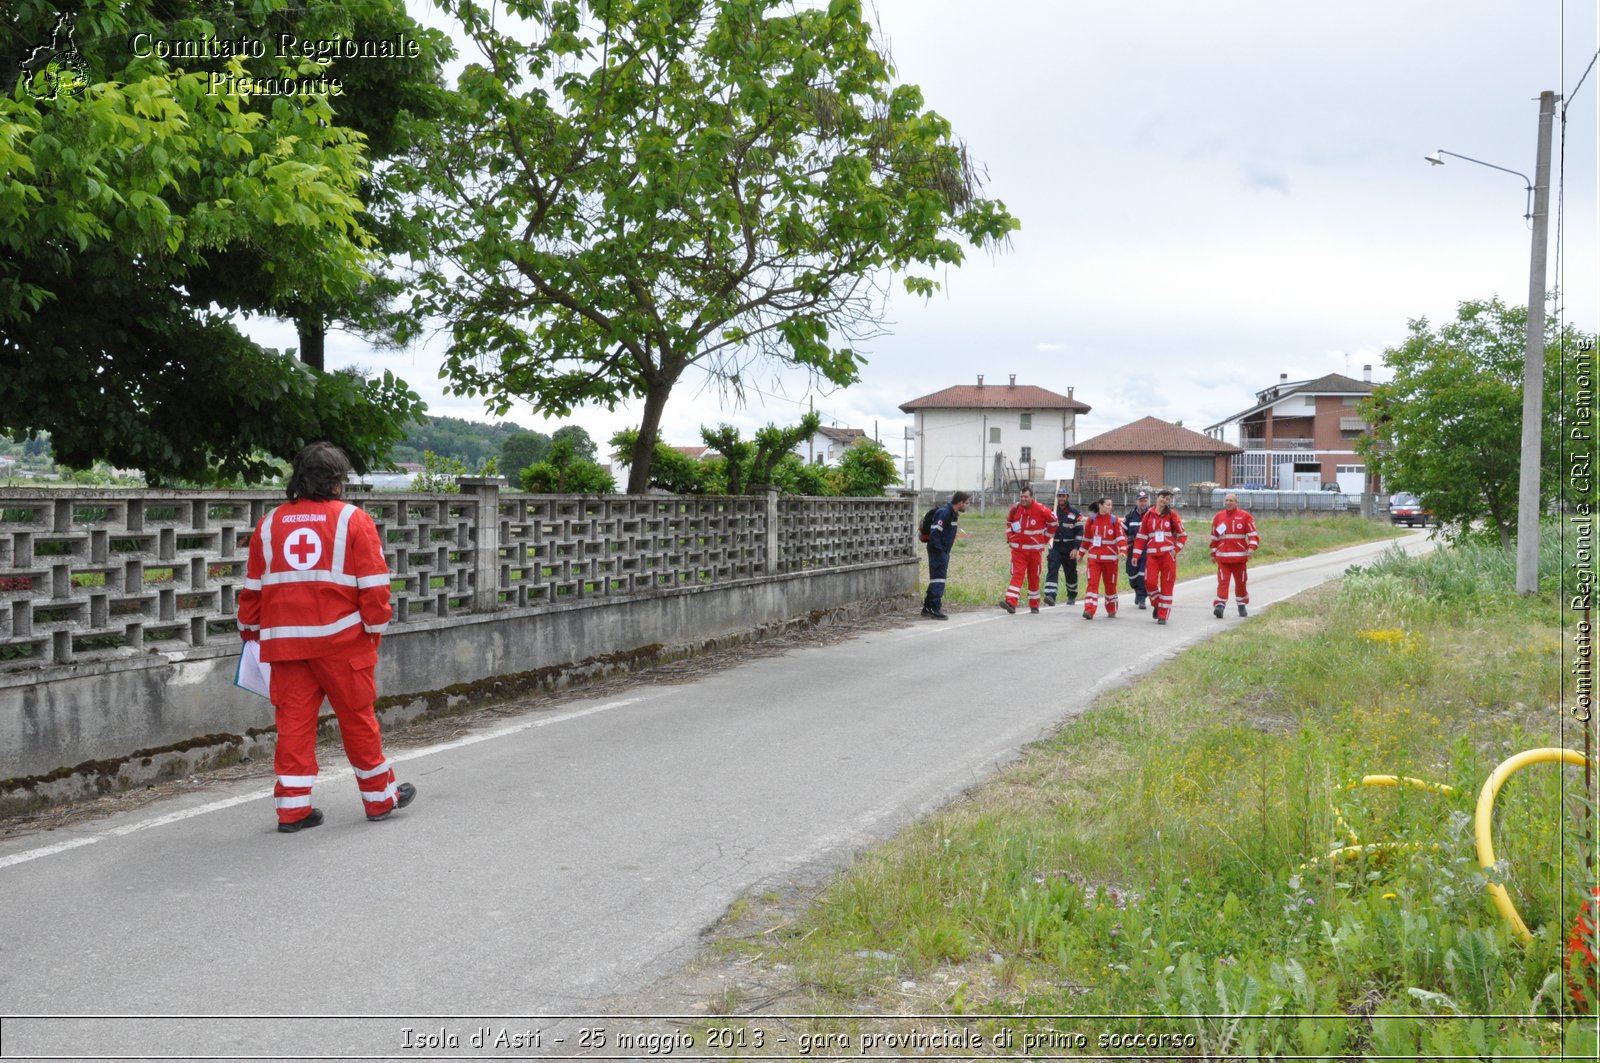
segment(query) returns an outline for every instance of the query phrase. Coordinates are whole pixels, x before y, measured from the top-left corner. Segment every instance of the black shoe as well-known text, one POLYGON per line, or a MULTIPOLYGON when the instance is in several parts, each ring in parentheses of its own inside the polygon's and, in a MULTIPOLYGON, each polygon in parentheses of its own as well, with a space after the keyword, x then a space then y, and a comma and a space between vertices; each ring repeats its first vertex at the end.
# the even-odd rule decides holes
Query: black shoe
POLYGON ((1035 605, 1030 605, 1030 614, 1039 614, 1041 610, 1039 606, 1035 605))
POLYGON ((925 613, 929 618, 942 621, 946 621, 949 619, 948 615, 941 610, 925 610, 925 613))
POLYGON ((921 615, 928 617, 933 616, 935 611, 931 606, 925 604, 921 609, 921 615))
POLYGON ((1009 601, 1003 601, 1000 604, 1003 609, 1009 614, 1015 614, 1016 610, 1016 606, 1009 601))
POLYGON ((279 822, 277 829, 279 833, 294 833, 321 825, 324 821, 324 814, 320 809, 312 808, 309 815, 298 820, 290 822, 279 822))
POLYGON ((1242 617, 1248 616, 1247 606, 1243 603, 1238 604, 1238 615, 1242 617))
POLYGON ((1046 595, 1043 600, 1044 606, 1053 607, 1056 605, 1056 597, 1053 595, 1046 595))
POLYGON ((1086 620, 1092 620, 1094 617, 1092 613, 1086 610, 1082 614, 1082 618, 1086 620))
POLYGON ((1074 594, 1069 594, 1067 601, 1067 605, 1071 606, 1075 604, 1077 596, 1074 594))
POLYGON ((1137 609, 1142 610, 1146 609, 1147 607, 1145 602, 1141 600, 1136 600, 1135 605, 1137 609))
POLYGON ((380 821, 388 818, 395 809, 403 808, 413 801, 417 792, 415 786, 409 783, 402 783, 397 786, 396 795, 396 802, 393 808, 379 814, 369 814, 366 818, 370 821, 380 821))
POLYGON ((1224 606, 1221 604, 1217 604, 1214 608, 1213 613, 1214 617, 1220 619, 1224 617, 1224 606))
POLYGON ((1167 624, 1167 619, 1164 617, 1158 617, 1156 621, 1159 624, 1163 625, 1167 624))

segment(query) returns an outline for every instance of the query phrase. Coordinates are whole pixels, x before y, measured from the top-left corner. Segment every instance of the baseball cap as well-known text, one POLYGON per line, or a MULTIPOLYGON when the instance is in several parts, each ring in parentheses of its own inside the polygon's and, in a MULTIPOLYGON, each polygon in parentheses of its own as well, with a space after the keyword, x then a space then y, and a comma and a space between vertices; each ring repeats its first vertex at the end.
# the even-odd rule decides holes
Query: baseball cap
POLYGON ((1070 496, 1070 492, 1068 488, 1064 487, 1060 487, 1055 494, 1059 497, 1065 497, 1070 496))
POLYGON ((1148 490, 1140 490, 1137 494, 1137 499, 1148 499, 1150 496, 1148 490))

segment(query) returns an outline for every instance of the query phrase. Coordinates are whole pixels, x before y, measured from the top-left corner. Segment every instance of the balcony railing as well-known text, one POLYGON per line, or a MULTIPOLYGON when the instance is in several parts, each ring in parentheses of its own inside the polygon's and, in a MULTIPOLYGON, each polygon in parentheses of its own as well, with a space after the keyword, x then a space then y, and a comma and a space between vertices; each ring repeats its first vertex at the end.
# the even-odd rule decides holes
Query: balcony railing
MULTIPOLYGON (((1314 439, 1301 437, 1288 437, 1274 436, 1272 442, 1271 450, 1278 451, 1292 450, 1297 451, 1315 450, 1314 439)), ((1269 450, 1264 437, 1247 437, 1241 437, 1240 444, 1247 451, 1269 450)))

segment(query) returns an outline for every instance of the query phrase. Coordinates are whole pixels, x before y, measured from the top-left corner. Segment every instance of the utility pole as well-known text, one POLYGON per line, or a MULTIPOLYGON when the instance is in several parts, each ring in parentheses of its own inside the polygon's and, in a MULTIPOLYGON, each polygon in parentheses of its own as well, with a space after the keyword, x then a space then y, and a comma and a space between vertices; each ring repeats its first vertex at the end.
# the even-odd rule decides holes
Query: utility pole
POLYGON ((1518 594, 1535 594, 1539 584, 1540 492, 1542 436, 1545 305, 1550 164, 1553 118, 1557 94, 1549 90, 1541 92, 1532 213, 1532 244, 1529 288, 1519 484, 1517 552, 1515 587, 1518 594))

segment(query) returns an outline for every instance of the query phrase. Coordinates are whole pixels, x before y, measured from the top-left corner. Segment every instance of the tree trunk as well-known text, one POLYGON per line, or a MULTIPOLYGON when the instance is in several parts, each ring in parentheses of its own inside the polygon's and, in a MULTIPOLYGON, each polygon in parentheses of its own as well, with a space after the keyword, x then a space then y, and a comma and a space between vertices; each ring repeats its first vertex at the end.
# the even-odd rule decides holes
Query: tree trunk
POLYGON ((1513 534, 1514 525, 1498 519, 1496 523, 1502 548, 1507 554, 1512 553, 1514 549, 1513 534))
POLYGON ((650 467, 653 460, 653 451, 658 438, 661 417, 672 386, 671 381, 651 381, 647 391, 638 436, 631 457, 630 475, 626 491, 630 495, 647 493, 650 486, 650 467))
POLYGON ((320 372, 325 371, 325 352, 326 326, 319 320, 309 320, 297 323, 300 346, 300 360, 308 366, 320 372))

